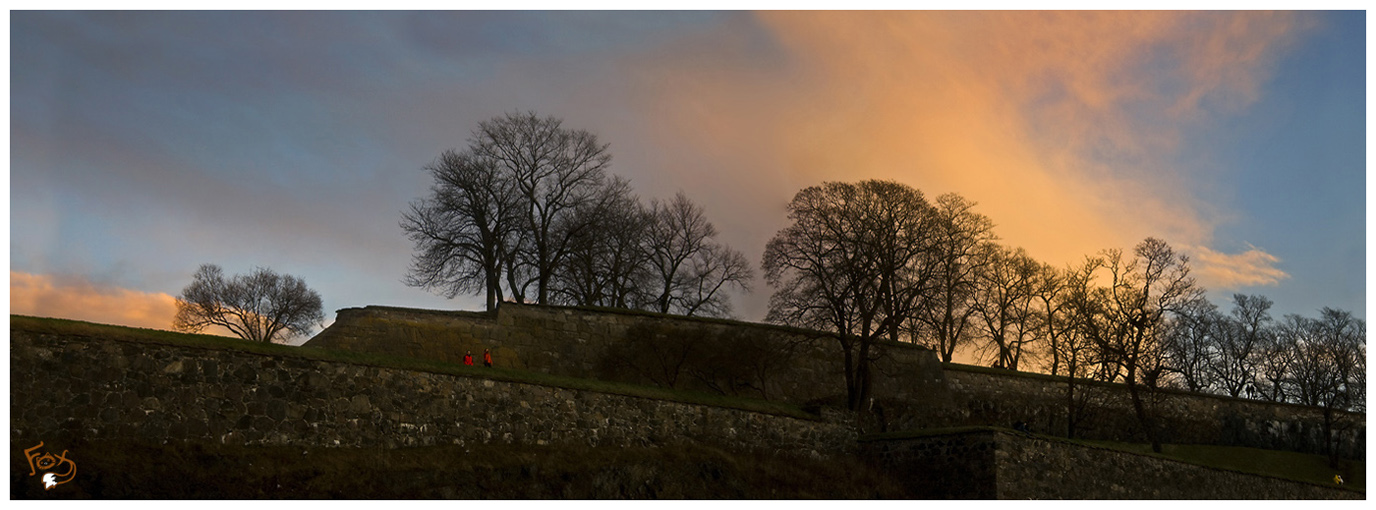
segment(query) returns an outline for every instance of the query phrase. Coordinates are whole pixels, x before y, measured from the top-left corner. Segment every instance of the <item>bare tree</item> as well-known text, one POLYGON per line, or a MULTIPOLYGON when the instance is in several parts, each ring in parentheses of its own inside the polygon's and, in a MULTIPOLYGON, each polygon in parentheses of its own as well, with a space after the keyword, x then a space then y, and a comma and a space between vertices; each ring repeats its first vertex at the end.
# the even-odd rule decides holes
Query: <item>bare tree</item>
POLYGON ((1324 307, 1318 320, 1289 316, 1281 333, 1295 350, 1288 377, 1296 401, 1301 404, 1320 407, 1323 413, 1324 452, 1330 456, 1330 466, 1337 467, 1341 435, 1354 425, 1339 412, 1364 406, 1364 402, 1358 404, 1357 397, 1364 398, 1364 388, 1358 388, 1364 383, 1365 333, 1365 321, 1353 318, 1349 312, 1324 307))
POLYGON ((178 311, 172 326, 178 331, 199 332, 212 325, 224 327, 242 339, 272 343, 307 334, 323 320, 322 303, 318 293, 306 287, 304 281, 294 276, 278 274, 267 268, 256 268, 247 275, 237 275, 227 280, 219 266, 211 264, 201 265, 193 276, 193 280, 176 299, 178 311))
POLYGON ((689 284, 680 301, 682 314, 690 316, 698 315, 718 317, 729 317, 733 314, 730 302, 723 290, 727 287, 733 287, 746 292, 751 291, 750 282, 754 277, 754 272, 748 261, 742 253, 723 244, 713 243, 694 257, 687 275, 689 284))
POLYGON ((1227 319, 1218 312, 1216 306, 1203 299, 1185 305, 1177 316, 1166 322, 1163 336, 1167 355, 1170 359, 1167 370, 1177 375, 1186 390, 1197 392, 1204 391, 1213 386, 1220 330, 1227 327, 1227 319))
POLYGON ((1033 295, 1040 304, 1042 319, 1042 335, 1046 342, 1046 352, 1050 365, 1046 367, 1051 375, 1059 375, 1062 365, 1062 360, 1060 343, 1065 334, 1073 332, 1074 326, 1071 316, 1072 312, 1070 305, 1071 280, 1074 270, 1068 267, 1064 271, 1047 264, 1042 264, 1038 272, 1038 276, 1034 283, 1033 295))
POLYGON ((741 253, 715 241, 717 231, 714 225, 706 219, 703 209, 679 191, 671 202, 652 201, 652 218, 647 239, 647 261, 652 274, 654 300, 652 305, 654 310, 663 313, 677 312, 687 315, 730 315, 730 305, 722 289, 731 286, 747 290, 754 273, 741 253))
POLYGON ((1102 365, 1092 339, 1096 334, 1097 325, 1094 318, 1100 314, 1101 303, 1097 300, 1092 283, 1095 271, 1103 265, 1102 259, 1088 258, 1080 267, 1068 267, 1062 275, 1062 285, 1058 299, 1061 304, 1058 308, 1064 312, 1058 322, 1062 333, 1053 345, 1067 378, 1066 405, 1067 437, 1075 438, 1078 427, 1087 417, 1093 399, 1091 393, 1080 389, 1080 380, 1085 379, 1105 380, 1104 375, 1095 368, 1102 365))
POLYGON ((429 196, 412 203, 409 211, 403 214, 401 226, 416 247, 411 266, 404 280, 406 284, 439 292, 449 298, 478 290, 485 293, 487 310, 493 310, 502 299, 501 277, 507 253, 514 248, 513 238, 521 218, 517 215, 518 197, 512 184, 491 162, 467 152, 448 150, 426 167, 435 180, 429 196))
POLYGON ((489 311, 505 298, 525 303, 533 290, 537 303, 549 303, 553 280, 576 243, 586 240, 584 231, 594 228, 602 218, 587 211, 597 209, 610 188, 626 187, 624 182, 607 184, 606 171, 611 159, 606 147, 587 131, 566 129, 558 118, 514 113, 480 122, 463 151, 448 150, 426 168, 436 180, 429 196, 412 203, 409 211, 403 214, 401 225, 417 248, 405 282, 452 297, 465 292, 484 292, 489 311))
POLYGON ((971 306, 976 312, 986 343, 983 349, 996 367, 1017 370, 1026 346, 1034 341, 1040 334, 1040 315, 1036 307, 1035 293, 1041 266, 1020 248, 1016 250, 996 245, 991 251, 988 262, 977 275, 977 286, 971 306))
POLYGON ((935 208, 937 221, 932 225, 936 249, 929 255, 934 273, 930 296, 914 318, 922 322, 925 330, 945 362, 951 362, 956 348, 968 342, 973 333, 971 320, 975 311, 971 304, 977 285, 977 276, 987 261, 991 243, 997 238, 992 234, 993 224, 986 216, 973 212, 974 204, 955 193, 938 196, 935 208))
POLYGON ((523 114, 511 114, 481 122, 471 141, 471 149, 477 157, 490 162, 509 178, 520 198, 520 214, 523 220, 518 238, 521 242, 508 261, 508 282, 514 296, 524 297, 530 284, 536 284, 536 302, 542 304, 549 303, 552 278, 569 251, 576 236, 591 225, 591 218, 575 214, 579 205, 593 200, 602 187, 611 158, 606 145, 599 142, 596 136, 586 131, 566 129, 558 118, 540 117, 531 112, 523 114))
POLYGON ((831 182, 801 190, 787 206, 792 224, 775 235, 767 244, 762 265, 766 279, 775 290, 767 320, 833 332, 842 350, 848 407, 857 411, 870 392, 870 364, 878 354, 874 341, 910 315, 913 304, 924 289, 910 280, 900 282, 892 280, 912 275, 912 269, 932 247, 928 235, 932 219, 930 207, 918 190, 890 181, 864 181, 856 184, 831 182))
POLYGON ((629 182, 614 176, 592 201, 579 205, 576 224, 586 224, 579 234, 571 238, 568 253, 553 281, 555 302, 584 306, 604 306, 622 308, 636 308, 647 301, 646 289, 649 285, 652 274, 647 270, 648 258, 644 246, 654 219, 631 192, 629 182))
POLYGON ((1152 412, 1148 407, 1164 379, 1166 350, 1161 340, 1167 315, 1181 311, 1185 305, 1199 298, 1203 294, 1189 274, 1188 257, 1174 252, 1163 240, 1148 238, 1135 247, 1133 259, 1124 260, 1118 250, 1106 250, 1104 258, 1110 286, 1100 291, 1102 326, 1093 329, 1092 339, 1104 358, 1118 367, 1119 373, 1129 392, 1136 416, 1151 441, 1154 452, 1161 452, 1160 435, 1152 412))
POLYGON ((1256 389, 1261 398, 1275 402, 1295 401, 1292 391, 1291 368, 1295 366, 1299 340, 1303 337, 1307 319, 1297 315, 1286 315, 1276 326, 1260 348, 1261 352, 1256 375, 1258 382, 1256 389))
POLYGON ((1214 381, 1222 392, 1233 397, 1240 397, 1249 387, 1255 390, 1261 346, 1265 345, 1271 332, 1270 326, 1271 318, 1268 311, 1273 303, 1265 297, 1234 294, 1234 306, 1230 317, 1219 319, 1216 337, 1217 355, 1211 366, 1214 381))

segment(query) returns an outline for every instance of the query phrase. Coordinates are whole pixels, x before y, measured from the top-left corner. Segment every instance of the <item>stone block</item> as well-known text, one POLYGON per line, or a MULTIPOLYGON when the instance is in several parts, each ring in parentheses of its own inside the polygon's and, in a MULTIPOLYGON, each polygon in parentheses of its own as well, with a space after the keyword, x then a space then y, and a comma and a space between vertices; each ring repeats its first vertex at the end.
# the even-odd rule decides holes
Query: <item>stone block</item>
POLYGON ((368 395, 359 394, 353 396, 349 401, 348 408, 347 408, 350 413, 363 414, 369 413, 372 407, 368 395))

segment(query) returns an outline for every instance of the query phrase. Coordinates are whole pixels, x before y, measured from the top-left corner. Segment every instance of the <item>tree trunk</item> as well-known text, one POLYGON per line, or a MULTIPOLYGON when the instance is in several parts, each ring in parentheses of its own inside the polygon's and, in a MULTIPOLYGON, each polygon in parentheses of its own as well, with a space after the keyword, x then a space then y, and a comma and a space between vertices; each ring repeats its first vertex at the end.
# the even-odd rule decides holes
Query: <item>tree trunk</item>
POLYGON ((1162 453, 1162 447, 1160 439, 1156 429, 1154 421, 1150 415, 1146 410, 1142 398, 1139 386, 1135 381, 1135 369, 1130 369, 1128 372, 1127 384, 1135 412, 1139 422, 1144 429, 1151 443, 1152 451, 1156 453, 1162 453))
POLYGON ((853 362, 854 354, 852 351, 851 346, 847 344, 845 340, 841 340, 843 349, 844 375, 847 394, 847 408, 853 411, 859 409, 858 400, 858 389, 855 383, 856 379, 855 368, 853 362))
POLYGON ((861 339, 860 353, 857 362, 857 371, 856 369, 858 390, 857 395, 857 405, 854 410, 864 407, 870 396, 871 384, 871 379, 869 367, 869 356, 868 351, 871 343, 865 339, 861 339))
POLYGON ((1329 462, 1329 467, 1337 469, 1339 464, 1339 458, 1338 449, 1334 437, 1334 411, 1331 406, 1324 406, 1323 418, 1324 453, 1328 456, 1329 462))

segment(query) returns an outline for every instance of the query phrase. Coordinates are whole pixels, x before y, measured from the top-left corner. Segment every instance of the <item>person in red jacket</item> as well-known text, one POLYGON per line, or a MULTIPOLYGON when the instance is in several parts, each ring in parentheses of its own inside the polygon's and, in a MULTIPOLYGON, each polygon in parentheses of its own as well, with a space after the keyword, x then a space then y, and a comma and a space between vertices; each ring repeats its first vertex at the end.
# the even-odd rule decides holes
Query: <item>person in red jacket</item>
POLYGON ((465 366, 473 366, 474 362, 473 363, 473 358, 471 354, 471 351, 467 351, 463 359, 465 366))
POLYGON ((485 349, 483 355, 484 363, 486 367, 492 367, 493 365, 492 357, 489 349, 485 349))

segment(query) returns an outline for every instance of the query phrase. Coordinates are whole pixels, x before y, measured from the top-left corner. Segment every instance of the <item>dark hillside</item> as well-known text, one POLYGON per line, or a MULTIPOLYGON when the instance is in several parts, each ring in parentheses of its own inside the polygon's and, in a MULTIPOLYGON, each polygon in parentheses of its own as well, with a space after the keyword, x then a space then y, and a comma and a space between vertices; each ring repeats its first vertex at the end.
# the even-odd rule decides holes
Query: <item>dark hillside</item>
POLYGON ((679 445, 657 448, 632 448, 508 445, 441 446, 397 449, 270 446, 229 446, 206 443, 172 443, 161 445, 130 441, 106 440, 74 445, 71 454, 82 472, 73 482, 45 492, 36 479, 28 477, 21 446, 12 444, 11 498, 16 499, 440 499, 444 498, 475 499, 859 499, 912 497, 887 475, 854 459, 819 460, 791 455, 742 454, 705 446, 679 445))

